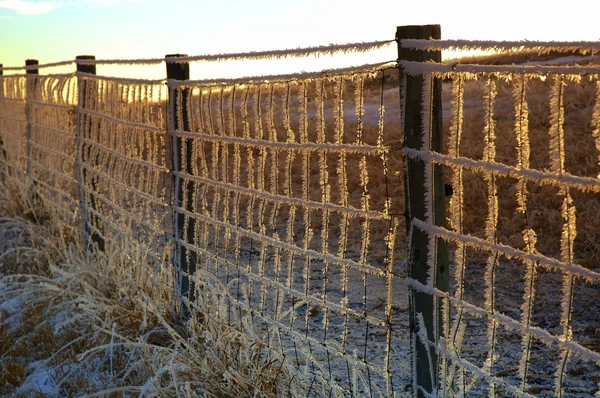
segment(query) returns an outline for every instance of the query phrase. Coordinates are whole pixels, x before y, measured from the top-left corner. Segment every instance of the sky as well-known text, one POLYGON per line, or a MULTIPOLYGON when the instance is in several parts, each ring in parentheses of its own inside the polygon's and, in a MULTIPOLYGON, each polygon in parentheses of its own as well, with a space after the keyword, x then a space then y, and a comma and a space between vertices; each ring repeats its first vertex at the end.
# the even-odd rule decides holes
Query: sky
MULTIPOLYGON (((600 40, 600 28, 597 19, 600 14, 600 0, 453 0, 253 0, 0 0, 0 62, 5 66, 21 66, 28 57, 44 63, 73 59, 77 55, 95 55, 97 59, 132 58, 159 58, 167 54, 180 53, 192 55, 292 48, 329 44, 393 39, 397 25, 441 24, 442 39, 535 40, 600 40)), ((396 48, 392 47, 366 56, 330 59, 328 55, 304 61, 258 61, 229 64, 192 64, 192 78, 247 76, 275 71, 286 73, 296 70, 318 70, 339 66, 343 63, 355 64, 391 61, 397 57, 396 48)), ((149 67, 98 67, 99 74, 163 78, 164 65, 149 67)))

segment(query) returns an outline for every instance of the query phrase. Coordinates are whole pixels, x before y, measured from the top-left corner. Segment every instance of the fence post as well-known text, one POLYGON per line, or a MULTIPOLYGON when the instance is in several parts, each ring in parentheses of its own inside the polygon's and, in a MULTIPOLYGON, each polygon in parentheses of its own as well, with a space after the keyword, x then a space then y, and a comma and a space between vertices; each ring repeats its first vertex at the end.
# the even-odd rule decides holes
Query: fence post
MULTIPOLYGON (((409 266, 410 277, 424 285, 428 285, 428 275, 433 276, 433 286, 442 291, 448 291, 449 283, 448 250, 447 243, 438 237, 433 245, 429 244, 429 234, 416 228, 411 228, 412 219, 416 218, 425 221, 427 211, 425 182, 427 169, 424 160, 405 157, 405 199, 407 215, 407 233, 413 235, 408 237, 411 244, 409 248, 409 266), (434 270, 428 269, 428 259, 432 255, 434 259, 434 270)), ((424 76, 408 76, 400 63, 400 92, 403 109, 404 147, 427 151, 442 152, 442 119, 441 78, 434 78, 431 87, 431 108, 424 109, 422 93, 424 86, 424 76), (429 147, 423 147, 423 117, 430 117, 430 138, 429 147)), ((441 363, 434 347, 429 346, 418 337, 419 327, 418 316, 423 316, 428 341, 438 343, 443 332, 442 299, 411 288, 410 293, 411 314, 410 320, 413 362, 413 390, 417 396, 425 396, 424 391, 431 393, 441 389, 439 377, 441 363)), ((441 51, 428 51, 402 48, 401 39, 441 39, 440 25, 426 25, 424 26, 402 26, 397 28, 396 38, 398 42, 399 61, 441 62, 441 51)), ((442 166, 433 165, 433 175, 427 188, 433 195, 433 223, 438 226, 446 226, 445 195, 442 166)))
MULTIPOLYGON (((31 115, 32 111, 30 102, 35 96, 34 92, 36 88, 36 77, 39 73, 39 68, 26 68, 26 87, 25 96, 26 106, 25 110, 26 114, 26 149, 27 163, 26 174, 28 178, 32 178, 31 171, 31 115)), ((28 59, 25 62, 26 67, 39 65, 38 60, 28 59)), ((29 196, 33 199, 32 195, 29 196)))
MULTIPOLYGON (((89 195, 89 204, 86 199, 85 186, 85 182, 87 178, 87 172, 83 166, 89 157, 85 155, 83 138, 91 135, 92 125, 88 118, 84 117, 81 111, 92 104, 87 104, 88 98, 87 94, 90 90, 94 90, 96 86, 78 76, 77 80, 78 90, 78 106, 76 127, 77 159, 78 180, 80 191, 80 196, 81 210, 83 221, 83 230, 84 245, 89 248, 91 244, 95 245, 100 251, 105 251, 105 240, 103 236, 99 231, 101 231, 100 219, 96 216, 97 209, 95 196, 89 195), (88 206, 92 211, 94 212, 88 212, 88 206)), ((81 64, 77 63, 77 72, 81 73, 96 74, 96 64, 81 64)), ((76 60, 95 60, 95 56, 87 55, 76 56, 76 60)), ((96 178, 92 176, 90 184, 92 191, 96 192, 97 186, 96 178)))
MULTIPOLYGON (((2 156, 3 160, 3 166, 7 165, 6 164, 6 151, 4 148, 3 139, 2 141, 2 137, 0 134, 0 152, 2 156)), ((4 86, 3 82, 0 82, 0 99, 4 99, 4 86)), ((4 181, 4 172, 5 174, 7 168, 3 167, 2 174, 2 181, 4 181)), ((3 64, 0 64, 0 76, 3 76, 3 64)))
MULTIPOLYGON (((194 200, 195 182, 181 178, 181 173, 189 175, 193 174, 192 167, 192 139, 179 137, 174 131, 190 131, 189 108, 188 110, 190 92, 188 88, 169 87, 169 130, 171 146, 173 183, 175 229, 174 234, 176 241, 175 264, 178 274, 179 293, 182 300, 182 313, 185 317, 189 317, 189 309, 186 303, 186 298, 190 303, 195 301, 195 284, 192 278, 196 271, 197 253, 185 247, 194 243, 194 233, 196 222, 194 218, 188 217, 187 222, 183 211, 194 212, 194 200)), ((180 80, 189 80, 189 62, 170 62, 166 61, 167 79, 180 80)), ((183 54, 172 54, 164 56, 168 58, 183 57, 188 56, 183 54)))

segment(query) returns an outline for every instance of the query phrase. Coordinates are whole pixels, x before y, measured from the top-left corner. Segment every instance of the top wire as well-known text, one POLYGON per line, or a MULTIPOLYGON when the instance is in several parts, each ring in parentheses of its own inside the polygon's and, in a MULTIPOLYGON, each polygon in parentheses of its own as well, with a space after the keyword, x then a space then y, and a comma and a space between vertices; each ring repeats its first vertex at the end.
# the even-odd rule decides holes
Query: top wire
POLYGON ((548 53, 552 51, 578 51, 584 54, 596 54, 600 53, 600 41, 566 41, 562 42, 556 41, 496 41, 474 40, 434 40, 412 39, 402 39, 399 45, 403 48, 409 49, 432 50, 490 50, 504 52, 520 50, 535 50, 542 54, 548 53))
POLYGON ((361 53, 383 48, 392 44, 395 40, 387 40, 383 41, 377 41, 319 46, 291 49, 259 51, 255 52, 228 53, 191 56, 170 56, 163 58, 129 59, 79 59, 48 64, 33 65, 27 66, 0 67, 0 71, 17 70, 29 70, 68 65, 74 63, 78 65, 155 65, 163 62, 172 63, 183 63, 193 61, 213 62, 246 60, 255 59, 272 59, 295 58, 311 56, 328 55, 332 55, 336 53, 361 53))

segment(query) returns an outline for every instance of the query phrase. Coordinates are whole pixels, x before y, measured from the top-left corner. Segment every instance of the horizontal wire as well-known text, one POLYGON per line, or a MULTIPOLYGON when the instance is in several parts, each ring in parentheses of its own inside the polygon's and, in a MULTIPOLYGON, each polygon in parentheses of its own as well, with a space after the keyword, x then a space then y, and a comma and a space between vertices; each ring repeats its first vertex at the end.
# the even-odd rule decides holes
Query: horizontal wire
POLYGON ((27 99, 26 101, 27 103, 36 105, 54 108, 65 109, 74 110, 74 106, 72 105, 63 104, 59 103, 54 103, 46 101, 27 99))
POLYGON ((173 206, 174 211, 189 217, 196 218, 231 231, 241 233, 245 236, 255 239, 260 242, 299 254, 302 256, 325 260, 336 264, 348 266, 354 269, 376 276, 387 276, 387 271, 375 267, 367 264, 362 264, 350 259, 338 257, 328 253, 324 253, 309 249, 305 249, 262 234, 257 233, 210 217, 205 215, 192 212, 178 206, 173 206))
POLYGON ((112 65, 110 64, 119 65, 155 65, 164 62, 164 58, 148 58, 144 59, 76 59, 74 62, 78 65, 112 65))
POLYGON ((590 282, 600 281, 600 273, 591 270, 579 265, 573 264, 567 264, 561 261, 541 254, 533 253, 528 253, 510 246, 498 243, 492 243, 486 240, 469 235, 461 234, 451 231, 445 228, 429 224, 417 218, 413 218, 410 224, 415 226, 422 231, 432 234, 448 241, 460 242, 472 247, 500 253, 510 258, 519 258, 525 260, 537 262, 545 268, 552 268, 571 273, 590 282))
POLYGON ((252 76, 237 78, 210 79, 198 80, 182 80, 168 79, 168 83, 169 87, 189 87, 193 86, 202 87, 208 87, 217 85, 252 84, 284 82, 289 82, 322 78, 337 78, 341 76, 359 74, 372 74, 380 72, 380 71, 397 67, 397 61, 387 61, 385 62, 374 63, 348 67, 344 68, 330 69, 312 72, 304 72, 287 74, 252 76))
MULTIPOLYGON (((163 220, 158 219, 149 221, 139 217, 139 214, 134 214, 124 209, 120 206, 95 190, 91 189, 84 185, 82 190, 86 193, 101 200, 106 206, 111 208, 120 215, 129 218, 131 222, 132 220, 154 232, 165 232, 159 228, 163 220)), ((108 222, 112 217, 102 214, 90 206, 86 207, 86 211, 94 213, 99 218, 106 222, 108 222)), ((113 225, 117 226, 117 225, 113 220, 113 225)))
POLYGON ((93 146, 99 150, 109 154, 126 162, 136 164, 155 170, 155 171, 168 173, 169 169, 163 165, 158 164, 142 159, 132 157, 115 150, 102 145, 95 141, 90 140, 86 138, 81 138, 82 142, 87 144, 93 146))
POLYGON ((82 113, 101 118, 106 120, 123 126, 155 132, 162 132, 166 131, 163 128, 147 124, 134 122, 130 122, 99 112, 85 108, 79 107, 75 107, 75 110, 82 113))
POLYGON ((68 154, 52 149, 47 146, 38 143, 31 139, 30 144, 37 149, 42 152, 46 152, 58 157, 60 157, 66 160, 72 161, 73 165, 75 164, 75 158, 74 154, 75 150, 75 143, 73 143, 73 154, 68 154))
POLYGON ((517 178, 523 178, 529 181, 546 185, 550 185, 575 188, 585 192, 593 192, 600 193, 600 179, 592 177, 586 177, 576 176, 565 172, 560 174, 530 169, 522 169, 492 161, 480 161, 463 157, 454 157, 430 151, 425 151, 404 147, 402 150, 404 154, 413 159, 420 159, 425 161, 452 167, 466 168, 473 171, 496 174, 517 178))
POLYGON ((3 115, 1 115, 0 118, 6 120, 19 123, 27 123, 27 120, 25 119, 20 119, 9 116, 3 115))
POLYGON ((61 61, 50 63, 42 64, 28 65, 18 66, 0 67, 0 71, 5 71, 28 70, 33 70, 47 68, 57 67, 70 65, 76 62, 73 60, 64 60, 66 61, 61 61))
POLYGON ((440 74, 456 72, 498 74, 535 74, 539 75, 550 74, 573 75, 595 75, 600 74, 600 66, 562 66, 540 65, 488 65, 462 64, 454 62, 447 63, 422 62, 401 60, 397 63, 407 74, 415 76, 434 73, 440 74))
POLYGON ((56 170, 48 167, 48 165, 45 165, 39 162, 34 158, 30 158, 29 161, 40 169, 45 172, 48 172, 53 175, 61 178, 65 179, 70 182, 77 183, 76 179, 73 177, 59 170, 56 170))
POLYGON ((20 98, 8 97, 0 97, 0 101, 9 101, 22 102, 24 106, 26 101, 25 97, 20 98))
MULTIPOLYGON (((74 131, 68 131, 60 129, 50 127, 34 122, 30 122, 30 126, 47 131, 75 139, 76 137, 76 132, 74 131)), ((72 145, 75 146, 75 144, 72 145)))
POLYGON ((192 61, 219 61, 238 60, 261 59, 278 59, 292 57, 306 57, 312 55, 332 54, 340 52, 342 53, 355 52, 364 52, 385 47, 395 42, 394 40, 365 42, 342 44, 334 44, 319 46, 291 49, 258 51, 252 52, 228 53, 193 56, 173 57, 169 57, 165 58, 166 62, 173 63, 180 63, 192 61))
MULTIPOLYGON (((176 243, 190 250, 196 251, 213 259, 218 262, 225 263, 247 277, 250 281, 257 282, 261 282, 291 296, 305 300, 311 304, 332 310, 342 314, 347 313, 358 319, 363 319, 369 321, 373 325, 384 325, 387 319, 380 319, 369 315, 365 316, 363 313, 330 301, 324 301, 322 297, 312 296, 298 290, 286 286, 280 282, 248 271, 245 267, 240 266, 232 262, 216 253, 213 253, 207 250, 186 242, 181 239, 174 239, 176 243)), ((233 233, 239 232, 234 229, 233 233)))
POLYGON ((130 78, 126 78, 106 76, 83 72, 78 71, 74 75, 85 80, 98 80, 126 84, 132 84, 155 85, 161 85, 166 83, 166 79, 148 79, 130 78))
POLYGON ((315 210, 327 210, 358 217, 364 217, 373 220, 385 220, 390 219, 385 214, 374 211, 367 211, 347 206, 341 206, 330 203, 324 203, 312 201, 291 197, 273 194, 255 189, 243 187, 198 176, 194 176, 177 171, 173 171, 173 175, 177 177, 202 183, 230 191, 236 192, 253 197, 257 197, 268 200, 272 202, 283 203, 290 205, 298 205, 315 210))
POLYGON ((481 308, 462 299, 454 297, 448 293, 433 287, 423 284, 417 280, 412 278, 408 278, 408 285, 420 292, 433 296, 446 298, 456 306, 478 317, 487 317, 510 329, 522 331, 522 335, 530 334, 549 346, 555 344, 575 354, 580 357, 593 361, 600 361, 600 353, 591 350, 573 341, 566 340, 562 337, 556 336, 545 330, 536 326, 526 325, 512 318, 497 311, 493 313, 486 309, 481 308))
POLYGON ((459 50, 485 50, 506 51, 530 49, 539 51, 542 53, 547 53, 551 51, 569 51, 600 52, 600 41, 503 41, 469 40, 438 40, 416 39, 401 39, 400 44, 401 48, 427 50, 446 50, 450 49, 459 50))
MULTIPOLYGON (((251 313, 258 318, 269 324, 276 326, 292 336, 302 342, 307 342, 316 346, 322 347, 335 356, 332 359, 336 357, 344 358, 349 364, 363 370, 367 367, 383 373, 384 371, 383 367, 372 363, 367 364, 362 360, 356 358, 349 354, 337 341, 328 339, 324 341, 319 340, 306 334, 298 332, 288 324, 284 324, 278 320, 258 311, 240 300, 223 288, 220 288, 233 304, 243 308, 251 313)), ((208 272, 198 271, 202 276, 213 280, 220 285, 223 283, 215 276, 208 272)), ((288 349, 293 350, 293 346, 288 349)))
POLYGON ((383 147, 367 145, 349 144, 325 143, 305 142, 301 143, 295 142, 282 142, 259 139, 246 138, 234 136, 225 136, 209 134, 197 132, 188 132, 175 130, 170 132, 173 137, 182 137, 204 141, 240 144, 247 147, 277 149, 302 152, 325 152, 353 154, 369 154, 373 156, 377 156, 389 152, 389 147, 383 146, 383 147))
POLYGON ((364 52, 381 48, 392 44, 395 40, 385 40, 383 41, 378 41, 338 44, 291 49, 258 51, 254 52, 227 53, 177 57, 151 58, 125 59, 76 59, 36 65, 0 67, 0 71, 25 70, 30 70, 63 66, 74 64, 81 65, 156 65, 163 62, 172 63, 182 63, 192 61, 205 61, 209 62, 234 60, 255 59, 275 59, 291 57, 306 57, 312 55, 355 52, 364 52))
POLYGON ((155 204, 162 207, 168 207, 168 204, 165 203, 161 197, 157 197, 153 195, 123 183, 114 177, 107 174, 85 163, 82 163, 81 166, 88 171, 112 183, 113 187, 117 187, 128 192, 133 193, 139 197, 155 204))

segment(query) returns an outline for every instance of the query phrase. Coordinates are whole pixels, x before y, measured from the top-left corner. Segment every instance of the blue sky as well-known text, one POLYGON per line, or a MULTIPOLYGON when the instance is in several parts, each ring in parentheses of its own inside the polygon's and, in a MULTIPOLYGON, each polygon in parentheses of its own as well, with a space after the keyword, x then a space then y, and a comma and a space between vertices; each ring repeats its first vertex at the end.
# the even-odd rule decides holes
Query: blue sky
MULTIPOLYGON (((550 2, 537 0, 464 1, 424 0, 409 2, 402 0, 304 0, 289 1, 285 0, 80 0, 0 0, 0 62, 7 66, 23 65, 25 58, 37 58, 42 63, 71 59, 80 54, 92 54, 99 58, 124 58, 161 57, 168 53, 186 53, 190 55, 295 47, 335 43, 392 39, 397 25, 441 23, 443 37, 456 39, 537 40, 599 40, 600 26, 596 21, 600 11, 600 1, 595 0, 550 2)), ((366 61, 384 61, 394 58, 394 49, 366 61)), ((205 71, 231 73, 225 66, 209 65, 205 71)), ((251 71, 261 69, 260 65, 245 64, 251 71)))

